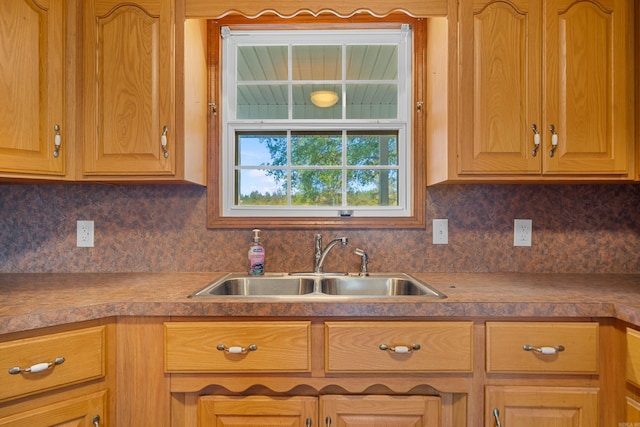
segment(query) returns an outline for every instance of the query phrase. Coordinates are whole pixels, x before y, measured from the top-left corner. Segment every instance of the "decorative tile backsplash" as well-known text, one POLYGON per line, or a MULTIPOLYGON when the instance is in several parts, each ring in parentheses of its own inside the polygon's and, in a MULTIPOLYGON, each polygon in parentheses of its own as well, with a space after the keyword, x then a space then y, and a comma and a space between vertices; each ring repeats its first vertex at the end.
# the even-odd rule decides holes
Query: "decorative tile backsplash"
MULTIPOLYGON (((369 271, 446 272, 549 272, 640 273, 640 185, 448 185, 428 188, 426 208, 428 223, 426 230, 263 230, 262 240, 267 252, 266 271, 310 271, 313 266, 314 234, 320 231, 326 240, 344 235, 351 240, 346 248, 336 247, 326 261, 325 270, 358 271, 360 257, 352 252, 357 246, 365 249, 370 255, 369 271), (515 218, 533 220, 532 247, 513 247, 513 222, 515 218), (432 245, 431 219, 448 218, 449 245, 432 245)), ((206 228, 206 189, 195 185, 159 185, 117 186, 85 184, 71 185, 0 185, 0 272, 119 272, 246 271, 247 252, 251 239, 251 230, 210 230, 206 228), (76 248, 76 220, 93 220, 95 225, 95 248, 76 248)))

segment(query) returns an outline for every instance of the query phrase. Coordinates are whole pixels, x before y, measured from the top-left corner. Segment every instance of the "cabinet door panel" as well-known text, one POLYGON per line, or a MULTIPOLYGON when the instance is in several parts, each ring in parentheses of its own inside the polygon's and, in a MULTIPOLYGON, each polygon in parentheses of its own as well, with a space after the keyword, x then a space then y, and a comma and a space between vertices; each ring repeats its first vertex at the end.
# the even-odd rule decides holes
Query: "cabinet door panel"
POLYGON ((627 351, 626 358, 626 380, 632 383, 638 387, 640 387, 640 332, 627 327, 626 334, 627 351))
POLYGON ((626 399, 626 405, 625 410, 626 414, 625 423, 636 423, 634 425, 640 425, 640 409, 640 402, 638 402, 632 398, 627 396, 626 399))
POLYGON ((83 159, 83 175, 170 175, 175 173, 174 87, 173 21, 174 13, 170 1, 164 0, 157 5, 88 3, 85 12, 85 93, 86 97, 85 116, 85 137, 83 159), (167 126, 167 148, 170 154, 166 158, 161 143, 163 130, 167 126))
POLYGON ((294 427, 306 425, 317 425, 316 420, 318 408, 317 398, 300 396, 288 397, 248 396, 243 397, 213 396, 201 396, 198 401, 198 423, 199 427, 212 426, 222 427, 241 426, 282 427, 294 427), (312 424, 306 424, 308 419, 312 424))
POLYGON ((98 421, 100 426, 108 425, 105 415, 106 399, 106 391, 102 391, 91 395, 74 399, 67 400, 13 416, 0 419, 0 427, 95 427, 94 421, 98 421))
POLYGON ((58 157, 54 157, 55 124, 64 132, 63 99, 64 77, 64 2, 60 0, 48 1, 44 7, 32 0, 2 0, 0 6, 0 94, 0 172, 55 175, 63 175, 65 171, 64 153, 67 147, 61 146, 58 157))
POLYGON ((515 1, 510 2, 476 1, 460 2, 461 74, 461 123, 459 170, 460 174, 494 174, 541 173, 540 153, 533 154, 534 141, 533 124, 540 130, 540 8, 535 2, 515 1))
POLYGON ((596 389, 567 387, 520 387, 516 386, 492 387, 487 387, 485 422, 485 427, 494 427, 496 423, 493 414, 494 409, 498 409, 501 423, 506 426, 531 427, 596 427, 598 423, 598 395, 596 389))
POLYGON ((332 426, 351 427, 436 427, 440 426, 440 398, 436 396, 389 396, 367 395, 329 395, 321 397, 320 410, 320 421, 332 426), (327 416, 331 421, 327 423, 327 416))
POLYGON ((629 167, 629 140, 634 137, 629 130, 629 112, 633 110, 628 59, 629 47, 628 0, 585 1, 567 0, 546 2, 545 89, 545 173, 627 174, 629 167), (552 158, 548 155, 551 145, 549 128, 553 124, 558 135, 558 146, 552 158))

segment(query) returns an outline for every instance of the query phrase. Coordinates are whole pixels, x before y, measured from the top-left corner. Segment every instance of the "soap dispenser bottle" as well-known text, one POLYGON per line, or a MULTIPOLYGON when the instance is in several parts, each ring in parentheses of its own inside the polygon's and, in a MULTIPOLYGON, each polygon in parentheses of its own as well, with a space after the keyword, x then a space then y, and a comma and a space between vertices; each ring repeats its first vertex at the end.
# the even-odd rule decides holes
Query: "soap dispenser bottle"
POLYGON ((265 252, 264 248, 260 243, 260 229, 253 229, 253 242, 250 247, 248 252, 248 256, 250 265, 249 275, 263 275, 265 270, 264 271, 265 257, 265 252))

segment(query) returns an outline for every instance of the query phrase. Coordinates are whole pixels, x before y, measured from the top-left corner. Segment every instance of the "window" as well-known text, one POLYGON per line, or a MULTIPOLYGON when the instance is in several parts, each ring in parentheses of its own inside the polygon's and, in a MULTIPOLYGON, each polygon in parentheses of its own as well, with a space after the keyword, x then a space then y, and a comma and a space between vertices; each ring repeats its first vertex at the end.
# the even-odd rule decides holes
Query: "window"
POLYGON ((219 179, 214 181, 217 206, 214 220, 236 220, 235 224, 294 224, 386 226, 405 222, 415 224, 416 209, 424 209, 421 198, 413 195, 417 184, 422 192, 423 178, 415 176, 416 147, 414 130, 415 94, 411 80, 415 77, 412 27, 405 23, 393 23, 378 28, 284 29, 253 29, 219 26, 221 41, 221 65, 219 71, 221 86, 219 130, 219 179))

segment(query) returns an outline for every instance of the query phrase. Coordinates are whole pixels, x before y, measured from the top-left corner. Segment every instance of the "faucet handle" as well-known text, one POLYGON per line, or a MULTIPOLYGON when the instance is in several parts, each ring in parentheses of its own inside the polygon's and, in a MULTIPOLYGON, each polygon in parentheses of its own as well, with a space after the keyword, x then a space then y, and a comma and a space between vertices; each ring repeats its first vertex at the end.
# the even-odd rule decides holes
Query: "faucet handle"
POLYGON ((368 261, 369 263, 368 256, 368 255, 365 250, 364 250, 360 248, 356 248, 354 251, 355 254, 362 257, 361 264, 361 270, 359 274, 361 276, 368 276, 369 274, 367 269, 368 261))

